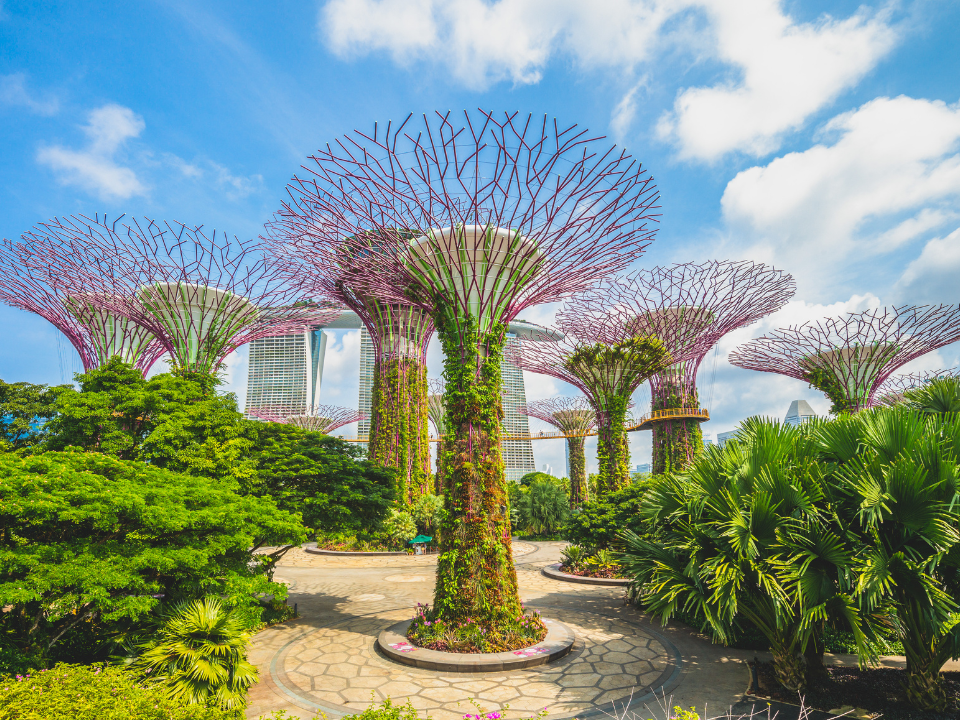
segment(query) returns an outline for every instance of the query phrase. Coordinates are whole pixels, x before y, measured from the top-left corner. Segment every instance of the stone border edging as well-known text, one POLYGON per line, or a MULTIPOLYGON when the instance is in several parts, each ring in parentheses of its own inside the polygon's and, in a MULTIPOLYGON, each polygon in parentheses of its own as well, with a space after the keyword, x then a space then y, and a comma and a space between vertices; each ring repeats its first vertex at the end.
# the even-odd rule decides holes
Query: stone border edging
POLYGON ((384 629, 378 636, 376 645, 388 658, 402 664, 429 670, 465 673, 517 670, 542 665, 567 655, 571 650, 576 639, 574 633, 564 624, 555 620, 543 619, 549 629, 543 641, 522 650, 496 653, 454 653, 437 651, 411 646, 407 640, 406 633, 412 620, 403 621, 384 629))
POLYGON ((320 549, 316 547, 316 543, 308 543, 303 546, 304 551, 312 554, 336 556, 358 556, 363 557, 386 556, 399 556, 414 555, 403 551, 340 551, 320 549))
POLYGON ((626 586, 632 581, 627 578, 597 578, 580 576, 566 573, 559 571, 561 563, 555 563, 545 567, 541 571, 543 575, 552 579, 569 582, 594 585, 613 586, 626 586))

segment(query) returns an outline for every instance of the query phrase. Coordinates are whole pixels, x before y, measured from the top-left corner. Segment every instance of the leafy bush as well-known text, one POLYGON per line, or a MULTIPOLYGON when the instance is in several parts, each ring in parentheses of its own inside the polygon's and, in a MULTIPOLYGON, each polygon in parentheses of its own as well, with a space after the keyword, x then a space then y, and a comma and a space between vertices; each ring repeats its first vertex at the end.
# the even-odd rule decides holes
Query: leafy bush
POLYGON ((389 540, 397 546, 405 547, 407 542, 415 538, 417 534, 417 527, 409 512, 391 509, 389 515, 383 523, 383 532, 389 540))
POLYGON ((415 501, 410 510, 412 516, 417 525, 418 529, 430 534, 434 534, 440 523, 444 512, 444 501, 442 496, 429 494, 420 497, 415 501))
POLYGON ((565 491, 552 480, 535 479, 531 484, 520 496, 517 506, 520 527, 537 535, 554 535, 565 521, 569 513, 569 502, 565 491))
POLYGON ((588 556, 588 552, 583 546, 575 544, 571 544, 561 550, 561 567, 572 569, 578 569, 582 567, 588 556))
MULTIPOLYGON (((419 720, 416 709, 411 705, 409 701, 404 705, 394 705, 389 696, 382 705, 372 704, 360 713, 342 716, 341 720, 419 720)), ((430 716, 424 715, 425 720, 430 716)))
MULTIPOLYGON (((162 601, 173 602, 209 594, 221 595, 241 613, 247 627, 260 623, 261 608, 257 594, 286 597, 286 586, 271 582, 268 575, 279 555, 255 555, 251 549, 302 542, 306 536, 298 517, 278 509, 271 499, 241 496, 222 483, 203 478, 185 476, 138 462, 126 462, 96 453, 51 453, 24 458, 0 453, 0 587, 0 606, 11 606, 0 617, 0 645, 12 646, 46 661, 54 647, 68 644, 71 637, 95 627, 101 636, 143 623, 162 601)), ((83 661, 104 657, 88 644, 77 648, 83 661)))
POLYGON ((641 518, 640 509, 647 490, 654 481, 654 477, 648 476, 639 481, 583 504, 579 510, 573 513, 561 531, 563 537, 573 543, 578 544, 590 549, 607 549, 615 545, 620 532, 626 528, 640 535, 644 535, 651 524, 641 518))
POLYGON ((0 720, 29 720, 44 718, 69 718, 73 720, 242 720, 243 713, 199 705, 184 705, 168 697, 157 686, 146 684, 139 673, 117 667, 83 666, 60 664, 52 669, 39 671, 26 676, 0 678, 0 720))
POLYGON ((509 651, 531 646, 543 640, 547 633, 545 625, 537 612, 525 614, 495 626, 485 625, 471 617, 460 623, 440 619, 425 605, 417 605, 416 615, 407 632, 407 638, 414 645, 440 651, 466 653, 491 653, 509 651))
POLYGON ((162 619, 152 636, 138 645, 136 649, 140 654, 133 660, 133 666, 155 681, 162 681, 166 696, 182 704, 211 704, 224 709, 243 708, 246 704, 246 692, 258 679, 257 669, 247 661, 246 650, 250 638, 238 616, 216 598, 209 597, 175 605, 162 619))

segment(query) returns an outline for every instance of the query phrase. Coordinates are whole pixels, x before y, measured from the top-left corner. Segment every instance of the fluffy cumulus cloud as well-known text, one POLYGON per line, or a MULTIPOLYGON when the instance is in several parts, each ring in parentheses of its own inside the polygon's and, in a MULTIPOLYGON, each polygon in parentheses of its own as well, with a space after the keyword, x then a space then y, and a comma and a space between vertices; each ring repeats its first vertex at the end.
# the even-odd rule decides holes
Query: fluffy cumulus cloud
POLYGON ((850 18, 840 19, 824 16, 814 23, 798 23, 784 13, 777 0, 709 0, 703 3, 715 38, 715 57, 735 71, 735 78, 711 86, 688 88, 679 93, 673 109, 662 117, 658 128, 662 137, 676 141, 682 157, 711 161, 733 150, 760 156, 777 149, 784 133, 800 127, 807 118, 856 83, 893 47, 896 35, 884 18, 862 9, 850 18))
POLYGON ((62 183, 78 186, 105 199, 125 199, 146 193, 146 189, 132 168, 120 165, 119 156, 124 146, 130 139, 138 137, 145 128, 144 120, 130 109, 116 104, 108 104, 89 112, 88 123, 81 128, 88 139, 87 147, 77 150, 58 145, 42 146, 37 154, 38 162, 53 169, 62 183))
POLYGON ((848 273, 860 264, 875 262, 878 255, 898 250, 956 218, 960 209, 960 105, 904 97, 878 98, 853 111, 834 117, 822 130, 820 142, 809 149, 779 157, 768 164, 742 171, 727 185, 722 200, 723 215, 733 231, 755 245, 754 254, 774 260, 802 277, 806 288, 824 288, 837 279, 831 267, 848 273))
POLYGON ((899 296, 910 298, 911 302, 952 303, 960 302, 960 237, 960 228, 944 236, 929 240, 918 257, 908 264, 896 286, 896 290, 899 296))
MULTIPOLYGON (((459 82, 478 89, 495 82, 536 83, 553 56, 568 56, 583 68, 618 68, 626 77, 670 48, 697 49, 696 61, 714 60, 724 68, 722 79, 712 86, 683 89, 658 125, 661 136, 676 143, 683 157, 711 160, 735 150, 761 155, 776 149, 784 133, 797 127, 871 70, 895 43, 896 34, 883 15, 862 10, 847 18, 822 17, 814 23, 800 23, 785 12, 779 0, 683 0, 674 3, 655 0, 609 0, 600 4, 572 0, 328 0, 321 12, 320 29, 331 50, 345 58, 381 51, 403 66, 422 61, 440 62, 459 82), (692 17, 706 22, 683 22, 692 17)), ((632 83, 611 115, 611 130, 621 138, 633 120, 641 84, 632 83)))

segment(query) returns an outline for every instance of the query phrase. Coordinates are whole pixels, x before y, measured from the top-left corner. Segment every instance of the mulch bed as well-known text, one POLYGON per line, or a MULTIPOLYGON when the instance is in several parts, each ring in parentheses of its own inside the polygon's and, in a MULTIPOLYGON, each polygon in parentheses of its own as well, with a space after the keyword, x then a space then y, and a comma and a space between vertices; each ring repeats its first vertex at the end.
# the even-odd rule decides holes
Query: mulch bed
POLYGON ((609 568, 597 570, 591 569, 574 569, 561 565, 559 568, 560 572, 572 575, 583 577, 610 579, 626 579, 626 577, 618 573, 618 569, 609 568))
MULTIPOLYGON (((847 706, 864 709, 878 717, 882 715, 885 720, 958 720, 960 712, 937 713, 923 712, 914 709, 905 701, 901 683, 906 671, 900 669, 880 668, 861 670, 856 667, 827 667, 829 678, 822 686, 810 688, 805 696, 805 704, 809 707, 827 711, 847 706)), ((799 704, 799 698, 780 686, 776 679, 772 663, 762 662, 758 665, 759 694, 785 702, 799 704)), ((946 682, 948 694, 954 697, 960 708, 960 672, 944 672, 943 676, 946 682)))

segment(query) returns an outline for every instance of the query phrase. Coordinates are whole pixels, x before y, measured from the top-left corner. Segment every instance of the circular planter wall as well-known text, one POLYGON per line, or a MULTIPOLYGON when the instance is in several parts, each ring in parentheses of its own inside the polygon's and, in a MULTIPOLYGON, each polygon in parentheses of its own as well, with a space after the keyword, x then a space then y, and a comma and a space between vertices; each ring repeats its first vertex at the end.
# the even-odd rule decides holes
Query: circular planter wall
POLYGON ((542 665, 562 657, 571 652, 575 639, 573 632, 564 624, 554 620, 544 619, 548 631, 544 640, 537 644, 520 650, 497 653, 452 653, 419 648, 410 644, 405 636, 411 622, 411 619, 398 623, 382 631, 377 640, 378 647, 387 657, 399 663, 424 669, 448 672, 469 673, 512 670, 542 665))
POLYGON ((320 549, 316 547, 316 543, 309 543, 303 546, 304 551, 312 554, 338 556, 357 556, 364 557, 387 556, 396 556, 413 555, 402 551, 364 552, 358 551, 339 551, 320 549))
POLYGON ((569 582, 585 584, 611 586, 627 586, 632 580, 623 578, 597 578, 580 576, 566 573, 559 571, 560 563, 556 563, 541 569, 544 575, 553 579, 569 582))

